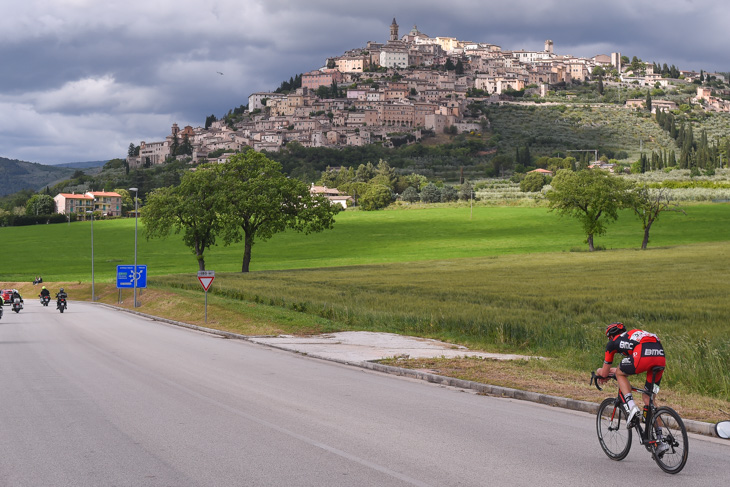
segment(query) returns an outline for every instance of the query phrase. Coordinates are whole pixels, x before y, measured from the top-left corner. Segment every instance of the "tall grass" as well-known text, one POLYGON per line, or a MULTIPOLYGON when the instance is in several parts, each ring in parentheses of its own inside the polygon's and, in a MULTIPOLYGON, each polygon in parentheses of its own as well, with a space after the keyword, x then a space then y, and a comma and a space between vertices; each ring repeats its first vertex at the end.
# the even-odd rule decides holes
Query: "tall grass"
MULTIPOLYGON (((494 351, 518 351, 553 357, 578 370, 588 371, 601 365, 605 323, 617 320, 658 333, 668 353, 665 386, 726 398, 730 393, 730 310, 727 305, 727 277, 730 271, 730 243, 716 243, 645 251, 621 250, 592 253, 551 253, 333 268, 218 275, 213 292, 222 296, 281 306, 331 319, 345 329, 382 331, 437 338, 494 351)), ((194 277, 168 276, 153 280, 162 285, 199 288, 194 277)))

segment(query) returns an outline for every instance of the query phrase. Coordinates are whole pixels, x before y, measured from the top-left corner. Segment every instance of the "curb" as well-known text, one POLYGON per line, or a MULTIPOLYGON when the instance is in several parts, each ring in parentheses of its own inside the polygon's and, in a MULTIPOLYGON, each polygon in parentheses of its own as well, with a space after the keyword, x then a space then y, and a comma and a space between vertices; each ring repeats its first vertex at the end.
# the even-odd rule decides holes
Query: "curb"
MULTIPOLYGON (((480 393, 492 396, 521 400, 593 414, 597 413, 599 404, 595 403, 521 390, 453 378, 411 369, 401 368, 367 361, 357 362, 334 359, 312 354, 302 354, 310 357, 388 374, 407 377, 442 385, 465 389, 474 390, 480 393)), ((144 317, 156 321, 211 334, 222 336, 226 338, 242 340, 280 350, 293 352, 289 349, 269 344, 261 344, 254 341, 257 336, 247 336, 159 317, 137 311, 102 303, 91 303, 144 317)), ((715 437, 714 424, 686 419, 682 419, 688 432, 715 437)))

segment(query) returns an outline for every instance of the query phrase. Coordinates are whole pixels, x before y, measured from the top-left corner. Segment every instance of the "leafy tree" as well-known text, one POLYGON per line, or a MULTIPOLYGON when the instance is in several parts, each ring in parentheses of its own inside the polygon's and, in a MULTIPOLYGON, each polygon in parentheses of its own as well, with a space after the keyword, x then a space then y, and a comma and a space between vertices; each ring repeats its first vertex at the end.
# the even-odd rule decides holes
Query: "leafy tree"
POLYGON ((134 200, 131 194, 127 189, 119 188, 115 188, 111 191, 118 193, 122 198, 122 214, 123 214, 134 209, 134 200))
POLYGON ((652 100, 650 91, 647 91, 645 104, 648 112, 651 112, 652 108, 652 100))
POLYGON ((183 241, 194 253, 198 262, 198 270, 205 270, 204 251, 215 244, 216 237, 222 228, 222 218, 218 176, 215 170, 210 165, 202 165, 194 172, 185 173, 179 185, 156 189, 148 196, 144 211, 140 216, 145 228, 147 239, 165 237, 173 230, 176 234, 183 231, 183 241))
POLYGON ((544 175, 537 172, 529 172, 520 183, 520 190, 523 192, 537 192, 541 191, 543 187, 546 183, 546 179, 544 175))
POLYGON ((128 157, 130 157, 130 158, 135 156, 135 147, 134 143, 130 143, 129 147, 128 148, 128 157))
POLYGON ((441 189, 441 193, 440 202, 447 202, 456 201, 458 198, 458 193, 456 189, 452 186, 448 185, 444 185, 441 189))
POLYGON ((27 215, 49 215, 55 213, 55 202, 51 196, 46 194, 35 194, 27 201, 25 211, 27 215))
POLYGON ((363 210, 370 211, 381 209, 387 207, 392 201, 392 192, 390 188, 382 184, 375 183, 373 184, 368 184, 367 189, 360 199, 360 206, 363 210))
POLYGON ((212 123, 217 121, 217 117, 213 114, 210 114, 212 115, 206 117, 204 129, 209 129, 212 124, 212 123))
POLYGON ((356 180, 360 182, 367 182, 375 176, 375 169, 371 162, 366 163, 368 164, 360 164, 356 171, 356 180))
POLYGON ((668 211, 686 213, 677 203, 672 201, 670 192, 665 188, 661 188, 657 190, 651 190, 643 185, 635 188, 632 193, 631 206, 634 212, 641 221, 643 226, 644 234, 641 247, 642 251, 646 249, 649 241, 649 235, 652 224, 657 220, 662 212, 668 211))
POLYGON ((436 185, 432 183, 428 183, 421 191, 421 201, 425 203, 433 203, 441 201, 441 191, 436 185))
POLYGON ((459 192, 459 199, 464 201, 468 201, 472 198, 473 188, 469 181, 465 181, 461 186, 459 192))
POLYGON ((417 190, 413 186, 409 186, 402 192, 401 198, 403 201, 411 203, 419 201, 420 197, 417 190))
POLYGON ((594 251, 594 235, 603 235, 606 231, 606 226, 609 221, 615 221, 618 217, 618 210, 629 205, 628 182, 602 170, 585 170, 574 172, 567 170, 560 170, 552 181, 552 189, 546 193, 550 209, 556 211, 562 216, 567 215, 575 218, 580 221, 587 236, 586 241, 589 247, 589 251, 594 251))
POLYGON ((289 178, 282 173, 281 165, 262 154, 251 150, 230 157, 228 163, 216 165, 225 223, 223 235, 225 243, 244 241, 244 251, 241 272, 249 272, 252 248, 256 240, 267 240, 277 233, 290 229, 306 233, 317 232, 332 228, 335 215, 343 208, 338 204, 331 204, 327 198, 322 195, 312 195, 307 184, 295 178, 289 178))

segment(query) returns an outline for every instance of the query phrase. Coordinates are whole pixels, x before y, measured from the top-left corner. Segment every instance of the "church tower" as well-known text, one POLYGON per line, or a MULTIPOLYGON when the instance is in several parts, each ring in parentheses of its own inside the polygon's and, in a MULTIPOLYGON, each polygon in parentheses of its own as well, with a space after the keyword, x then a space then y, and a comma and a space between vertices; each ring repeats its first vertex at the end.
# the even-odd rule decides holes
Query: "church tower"
POLYGON ((553 53, 553 41, 551 40, 546 40, 545 43, 544 51, 551 54, 553 53))
POLYGON ((390 41, 397 41, 398 39, 398 25, 395 18, 393 18, 393 21, 390 27, 390 41))

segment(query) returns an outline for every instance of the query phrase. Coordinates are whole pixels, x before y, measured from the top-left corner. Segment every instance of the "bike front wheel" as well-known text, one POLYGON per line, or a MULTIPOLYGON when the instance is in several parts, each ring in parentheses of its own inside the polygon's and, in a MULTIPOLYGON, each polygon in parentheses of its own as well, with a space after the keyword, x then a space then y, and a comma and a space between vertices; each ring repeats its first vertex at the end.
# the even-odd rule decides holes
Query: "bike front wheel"
POLYGON ((603 450, 610 459, 617 461, 623 460, 628 454, 631 448, 632 430, 627 428, 626 415, 624 410, 615 398, 607 398, 600 404, 596 420, 597 433, 600 444, 603 450))
POLYGON ((663 448, 659 448, 661 443, 654 443, 653 455, 654 459, 660 468, 664 471, 671 474, 675 474, 681 471, 685 466, 688 456, 688 437, 686 429, 681 418, 678 413, 669 407, 664 406, 657 409, 652 420, 652 427, 650 433, 652 442, 657 442, 657 430, 661 428, 663 441, 669 447, 664 451, 657 453, 663 448))

